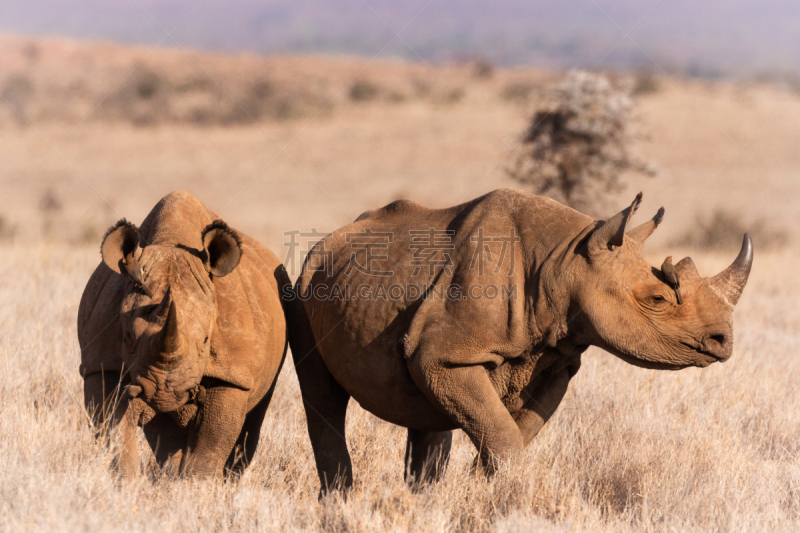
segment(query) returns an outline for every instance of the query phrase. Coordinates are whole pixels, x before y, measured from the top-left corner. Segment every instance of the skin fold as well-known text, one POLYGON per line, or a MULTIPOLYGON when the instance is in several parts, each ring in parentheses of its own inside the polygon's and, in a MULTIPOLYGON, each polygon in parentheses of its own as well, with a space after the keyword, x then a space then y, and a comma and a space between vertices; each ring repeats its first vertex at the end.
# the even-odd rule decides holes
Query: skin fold
POLYGON ((731 267, 713 278, 701 278, 688 258, 675 265, 681 277, 682 306, 660 271, 644 262, 639 249, 662 220, 663 209, 651 220, 631 230, 626 226, 642 199, 640 194, 630 207, 606 221, 596 221, 554 201, 513 190, 499 190, 458 206, 433 211, 404 199, 367 213, 323 239, 310 253, 291 296, 290 341, 306 410, 308 427, 322 489, 351 486, 353 472, 345 440, 344 419, 350 397, 379 418, 408 428, 406 479, 420 484, 437 478, 445 470, 452 429, 463 429, 477 448, 476 466, 489 474, 529 443, 554 413, 581 364, 581 354, 592 344, 644 368, 673 370, 727 360, 732 354, 732 311, 748 276, 753 250, 748 236, 739 258, 731 267), (397 289, 394 285, 424 287, 423 292, 397 289), (365 239, 382 244, 368 249, 365 239))
POLYGON ((169 473, 198 476, 219 476, 226 472, 240 472, 254 456, 260 430, 287 348, 286 322, 280 295, 291 283, 279 258, 255 240, 232 229, 188 193, 177 191, 166 196, 155 206, 139 228, 123 220, 109 230, 102 245, 102 260, 85 287, 78 314, 78 331, 86 407, 96 427, 121 433, 121 451, 115 464, 124 477, 136 474, 140 461, 136 448, 136 426, 141 426, 159 464, 169 473))

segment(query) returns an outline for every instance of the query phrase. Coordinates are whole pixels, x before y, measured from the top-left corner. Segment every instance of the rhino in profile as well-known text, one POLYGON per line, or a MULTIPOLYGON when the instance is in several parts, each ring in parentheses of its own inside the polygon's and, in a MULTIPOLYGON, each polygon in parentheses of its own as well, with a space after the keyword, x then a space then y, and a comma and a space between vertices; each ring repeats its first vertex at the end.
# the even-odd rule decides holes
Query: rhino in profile
POLYGON ((746 234, 740 254, 728 268, 711 278, 700 277, 690 257, 676 264, 683 300, 680 306, 669 280, 643 260, 639 248, 662 220, 663 207, 653 219, 626 232, 629 220, 641 201, 641 193, 627 209, 600 222, 551 200, 512 190, 498 190, 454 208, 434 210, 403 200, 361 215, 355 222, 328 235, 311 250, 291 295, 290 342, 306 411, 309 432, 322 488, 352 485, 352 467, 345 440, 345 412, 351 396, 365 409, 387 421, 407 428, 406 479, 424 483, 441 475, 450 450, 452 429, 463 429, 478 450, 475 466, 490 474, 500 461, 525 447, 554 413, 581 364, 581 354, 593 344, 636 366, 655 369, 702 367, 729 359, 733 346, 732 313, 746 283, 753 259, 752 241, 746 234))
POLYGON ((85 403, 94 423, 118 428, 124 437, 118 468, 123 476, 133 475, 139 463, 136 447, 136 426, 141 426, 159 464, 168 471, 188 475, 220 475, 224 468, 239 472, 253 458, 263 420, 287 349, 286 323, 279 294, 292 283, 278 257, 252 238, 234 231, 187 192, 173 192, 158 202, 139 228, 123 219, 108 231, 101 246, 102 260, 84 290, 77 317, 85 403))

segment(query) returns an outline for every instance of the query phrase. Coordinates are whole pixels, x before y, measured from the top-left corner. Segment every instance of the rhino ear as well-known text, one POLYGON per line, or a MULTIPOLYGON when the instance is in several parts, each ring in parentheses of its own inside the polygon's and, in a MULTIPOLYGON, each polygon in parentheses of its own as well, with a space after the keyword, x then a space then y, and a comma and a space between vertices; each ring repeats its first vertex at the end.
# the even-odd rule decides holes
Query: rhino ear
POLYGON ((135 258, 138 254, 140 238, 138 228, 132 223, 123 218, 120 220, 106 232, 101 247, 101 255, 104 262, 110 269, 117 273, 121 273, 126 272, 126 264, 130 258, 135 258))
POLYGON ((202 232, 202 238, 205 255, 205 264, 206 270, 216 277, 222 277, 233 271, 238 265, 242 254, 241 241, 236 231, 231 228, 222 220, 217 220, 205 227, 202 232))
POLYGON ((646 239, 652 234, 662 221, 665 211, 663 207, 661 207, 652 219, 644 223, 629 231, 627 234, 640 248, 646 239))
POLYGON ((141 254, 139 230, 135 225, 123 218, 108 230, 101 246, 101 253, 104 263, 113 271, 120 274, 125 273, 147 296, 152 298, 152 293, 144 282, 141 268, 138 261, 141 254))
POLYGON ((631 217, 636 211, 642 199, 642 194, 641 192, 636 195, 634 200, 630 206, 618 213, 608 220, 600 224, 594 231, 589 240, 588 245, 590 254, 600 253, 622 245, 625 233, 625 229, 631 217))

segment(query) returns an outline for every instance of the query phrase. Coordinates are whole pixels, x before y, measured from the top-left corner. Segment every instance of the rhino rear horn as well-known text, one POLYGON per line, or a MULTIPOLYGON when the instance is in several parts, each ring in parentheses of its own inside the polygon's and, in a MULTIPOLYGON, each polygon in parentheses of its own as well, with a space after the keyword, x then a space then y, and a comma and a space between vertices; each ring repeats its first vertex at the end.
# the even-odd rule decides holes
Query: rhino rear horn
POLYGON ((701 277, 699 273, 693 260, 689 257, 685 257, 676 264, 675 267, 678 273, 679 278, 683 280, 687 280, 696 279, 701 277))
POLYGON ((640 248, 644 242, 655 230, 659 226, 663 219, 665 210, 662 206, 652 219, 644 223, 629 231, 627 234, 640 248))
POLYGON ((217 220, 204 228, 202 232, 202 239, 205 255, 204 260, 206 270, 216 277, 222 277, 233 271, 238 265, 242 254, 241 241, 236 231, 231 228, 222 220, 217 220))
POLYGON ((753 259, 753 247, 752 240, 748 234, 744 234, 742 246, 737 257, 730 266, 709 280, 710 284, 715 291, 726 299, 728 303, 735 306, 738 301, 747 282, 752 265, 753 259))
POLYGON ((640 191, 636 196, 631 205, 604 222, 595 230, 590 239, 588 244, 590 252, 600 252, 609 250, 609 247, 618 247, 623 244, 625 229, 631 217, 636 211, 642 199, 642 194, 640 191))

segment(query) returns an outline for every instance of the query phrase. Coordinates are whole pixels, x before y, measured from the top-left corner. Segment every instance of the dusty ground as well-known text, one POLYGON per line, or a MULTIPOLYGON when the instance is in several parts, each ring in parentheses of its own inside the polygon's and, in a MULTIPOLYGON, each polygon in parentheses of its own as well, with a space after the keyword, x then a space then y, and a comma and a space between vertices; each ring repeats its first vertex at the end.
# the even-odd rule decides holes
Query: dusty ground
MULTIPOLYGON (((7 109, 0 125, 0 256, 4 257, 0 301, 0 525, 4 530, 178 531, 309 530, 627 531, 796 530, 800 524, 799 418, 797 393, 800 285, 791 266, 799 259, 797 223, 800 206, 800 98, 778 88, 662 79, 659 92, 641 98, 639 110, 650 137, 641 150, 662 168, 658 179, 637 178, 619 200, 622 206, 641 188, 645 193, 644 213, 666 206, 667 217, 647 250, 653 264, 660 264, 669 242, 691 227, 696 216, 723 205, 749 224, 760 220, 789 234, 790 242, 784 249, 757 252, 752 278, 735 314, 737 343, 732 361, 706 369, 666 373, 635 369, 598 350, 590 350, 557 415, 514 466, 488 481, 467 476, 474 448, 459 434, 446 480, 416 496, 401 484, 404 433, 352 406, 347 431, 356 471, 356 487, 351 500, 316 502, 316 478, 292 364, 282 372, 255 463, 238 484, 196 483, 145 478, 121 490, 108 472, 109 454, 93 442, 82 409, 75 316, 82 288, 98 260, 99 238, 106 226, 123 216, 138 222, 164 193, 179 188, 192 192, 235 227, 251 234, 283 256, 286 230, 335 229, 367 210, 404 196, 432 206, 450 205, 511 184, 502 170, 538 97, 512 101, 502 96, 510 85, 524 83, 536 87, 552 75, 526 71, 496 72, 489 80, 475 77, 470 66, 435 67, 353 59, 220 57, 164 51, 41 41, 33 62, 24 39, 4 38, 0 40, 0 64, 8 78, 23 72, 34 83, 22 121, 7 109), (234 87, 258 67, 280 86, 321 85, 311 105, 280 117, 264 114, 256 123, 185 120, 177 113, 169 121, 138 123, 116 108, 85 116, 143 58, 150 71, 225 76, 220 85, 234 87), (380 95, 356 102, 349 97, 354 79, 370 79, 380 95), (62 89, 78 83, 73 106, 62 89), (418 92, 420 78, 428 81, 428 91, 418 92)), ((736 255, 691 251, 702 274, 715 273, 736 255)), ((669 252, 681 257, 689 251, 672 247, 669 252)))

